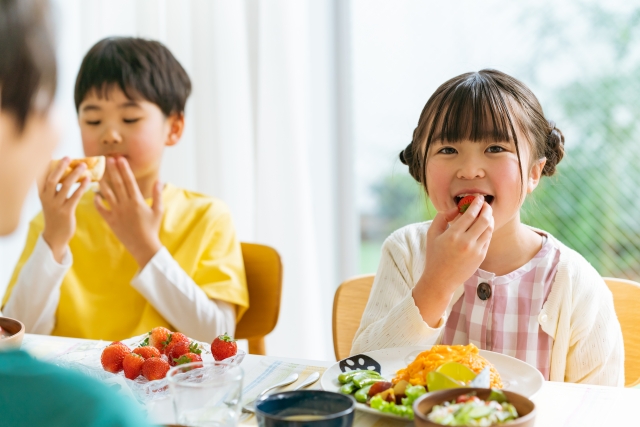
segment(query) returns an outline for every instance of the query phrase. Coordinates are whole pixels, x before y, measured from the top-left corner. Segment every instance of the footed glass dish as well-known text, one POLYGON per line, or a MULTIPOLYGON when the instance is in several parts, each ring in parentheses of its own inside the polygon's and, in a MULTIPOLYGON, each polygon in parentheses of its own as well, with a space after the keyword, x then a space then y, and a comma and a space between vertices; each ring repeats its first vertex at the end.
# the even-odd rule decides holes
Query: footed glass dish
MULTIPOLYGON (((128 395, 143 403, 168 396, 168 380, 164 378, 159 380, 150 381, 141 376, 133 380, 127 379, 122 371, 116 374, 111 373, 104 370, 101 363, 102 352, 111 342, 101 341, 95 343, 95 347, 65 353, 50 360, 54 364, 61 367, 78 371, 84 374, 100 380, 118 389, 121 394, 128 395)), ((214 361, 210 351, 210 344, 193 340, 201 351, 202 361, 214 361)), ((132 350, 140 345, 148 335, 145 334, 120 341, 132 350)), ((238 349, 236 356, 225 359, 232 367, 240 364, 246 355, 245 351, 238 349)))

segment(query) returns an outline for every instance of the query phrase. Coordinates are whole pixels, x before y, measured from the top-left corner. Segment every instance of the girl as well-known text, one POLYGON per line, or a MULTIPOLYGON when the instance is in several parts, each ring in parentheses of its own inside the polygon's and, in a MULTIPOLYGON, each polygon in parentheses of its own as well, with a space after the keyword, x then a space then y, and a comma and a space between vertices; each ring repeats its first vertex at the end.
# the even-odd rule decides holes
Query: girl
POLYGON ((421 115, 412 141, 400 155, 413 177, 422 184, 438 212, 433 221, 409 225, 393 233, 384 243, 380 262, 369 300, 351 350, 353 354, 382 348, 417 345, 474 343, 478 348, 503 353, 520 359, 538 368, 547 380, 622 386, 624 382, 624 356, 621 330, 615 313, 611 294, 601 277, 585 259, 547 233, 520 223, 520 209, 526 196, 535 189, 543 175, 552 176, 564 153, 564 138, 553 122, 548 122, 536 97, 523 83, 499 71, 483 70, 458 76, 442 84, 428 101, 421 115), (475 199, 463 214, 458 213, 457 203, 466 195, 474 195, 475 199))

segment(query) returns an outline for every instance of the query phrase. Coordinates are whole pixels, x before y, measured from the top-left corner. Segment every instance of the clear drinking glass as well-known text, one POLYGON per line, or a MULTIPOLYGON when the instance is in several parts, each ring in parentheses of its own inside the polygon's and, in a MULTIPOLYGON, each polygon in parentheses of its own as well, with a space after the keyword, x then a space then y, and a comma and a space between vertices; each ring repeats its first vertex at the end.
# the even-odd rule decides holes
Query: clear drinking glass
POLYGON ((167 374, 168 381, 173 400, 176 423, 188 426, 206 426, 235 427, 238 423, 241 407, 243 371, 240 367, 217 361, 195 362, 173 367, 167 374))

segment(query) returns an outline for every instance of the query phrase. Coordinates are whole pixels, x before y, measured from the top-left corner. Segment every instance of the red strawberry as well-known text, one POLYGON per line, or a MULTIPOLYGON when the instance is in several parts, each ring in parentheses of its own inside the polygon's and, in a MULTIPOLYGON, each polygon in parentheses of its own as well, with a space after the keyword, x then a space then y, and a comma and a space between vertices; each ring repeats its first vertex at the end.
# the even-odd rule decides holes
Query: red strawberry
POLYGON ((104 369, 109 372, 114 373, 120 372, 123 368, 123 360, 127 354, 131 353, 131 350, 125 345, 121 343, 115 343, 108 346, 103 350, 101 357, 101 362, 104 369))
POLYGON ((145 360, 151 357, 160 357, 161 355, 160 351, 156 348, 151 346, 144 346, 142 347, 138 347, 133 350, 133 353, 137 354, 143 357, 145 360))
POLYGON ((211 345, 211 352, 215 360, 218 361, 223 360, 229 357, 236 355, 237 351, 237 345, 236 341, 226 333, 215 338, 211 345))
POLYGON ((194 342, 180 342, 173 346, 168 355, 169 362, 171 366, 175 366, 175 360, 188 353, 201 354, 201 350, 198 348, 198 344, 194 342))
POLYGON ((169 364, 165 360, 156 357, 152 357, 144 361, 142 365, 142 374, 147 380, 151 381, 164 378, 166 374, 170 368, 169 364))
POLYGON ((201 362, 202 360, 201 356, 199 354, 191 353, 187 353, 174 360, 175 364, 175 365, 179 365, 194 362, 201 362))
POLYGON ((168 356, 169 356, 174 346, 182 342, 187 343, 187 345, 190 341, 188 337, 182 333, 176 332, 177 333, 170 334, 166 342, 166 345, 163 353, 168 356))
POLYGON ((142 366, 146 360, 142 356, 134 352, 126 355, 123 360, 123 365, 124 373, 125 377, 132 380, 136 378, 141 374, 142 366))
POLYGON ((149 333, 148 341, 148 345, 156 348, 162 353, 166 344, 168 338, 171 333, 167 328, 161 327, 154 327, 149 333))
POLYGON ((460 200, 457 205, 460 213, 463 214, 468 208, 475 198, 475 196, 469 195, 467 195, 460 200))

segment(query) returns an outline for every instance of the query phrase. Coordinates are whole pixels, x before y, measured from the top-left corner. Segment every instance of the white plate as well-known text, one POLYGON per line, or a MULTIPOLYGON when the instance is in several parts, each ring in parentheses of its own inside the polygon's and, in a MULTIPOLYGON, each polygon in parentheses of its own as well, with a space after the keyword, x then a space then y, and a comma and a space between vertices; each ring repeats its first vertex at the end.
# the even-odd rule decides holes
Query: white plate
MULTIPOLYGON (((321 385, 324 390, 338 392, 341 385, 337 379, 338 375, 344 371, 355 369, 371 369, 370 366, 379 367, 381 375, 388 380, 394 378, 398 370, 404 368, 410 363, 414 361, 418 354, 431 348, 431 346, 416 346, 384 349, 365 353, 347 358, 333 365, 325 371, 321 379, 321 385)), ((479 354, 492 363, 500 374, 505 390, 512 391, 529 398, 539 391, 545 381, 542 374, 534 367, 518 359, 495 352, 480 350, 479 354)), ((357 403, 357 409, 378 415, 407 420, 392 414, 382 413, 362 403, 357 403)))

